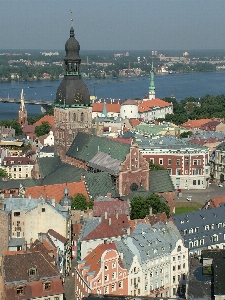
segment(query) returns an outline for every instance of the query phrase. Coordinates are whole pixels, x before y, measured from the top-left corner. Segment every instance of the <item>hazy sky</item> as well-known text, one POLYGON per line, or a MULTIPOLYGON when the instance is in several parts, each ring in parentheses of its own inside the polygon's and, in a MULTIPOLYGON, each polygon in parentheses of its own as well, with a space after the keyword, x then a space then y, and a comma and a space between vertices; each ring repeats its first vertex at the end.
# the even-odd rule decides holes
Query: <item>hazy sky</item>
POLYGON ((101 0, 0 0, 0 49, 35 49, 58 50, 64 49, 64 45, 69 36, 69 31, 71 26, 70 17, 70 8, 73 12, 75 35, 83 50, 158 50, 225 49, 225 0, 101 0))

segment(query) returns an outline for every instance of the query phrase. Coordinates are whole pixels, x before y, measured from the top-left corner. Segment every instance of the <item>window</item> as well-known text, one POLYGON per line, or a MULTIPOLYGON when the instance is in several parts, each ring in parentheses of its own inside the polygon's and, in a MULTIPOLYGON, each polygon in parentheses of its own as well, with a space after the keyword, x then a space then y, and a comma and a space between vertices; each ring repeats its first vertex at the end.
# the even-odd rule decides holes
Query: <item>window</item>
POLYGON ((159 164, 162 165, 163 165, 163 159, 161 159, 163 158, 159 159, 159 164))
POLYGON ((25 290, 24 286, 17 287, 17 291, 16 289, 17 295, 21 295, 25 293, 25 290))
POLYGON ((218 223, 218 228, 222 228, 222 223, 218 223))
POLYGON ((122 288, 122 281, 119 281, 119 288, 122 288))
POLYGON ((183 280, 187 279, 186 278, 185 274, 183 274, 183 280))
POLYGON ((180 159, 177 159, 176 161, 176 165, 180 165, 180 159))
POLYGON ((115 279, 116 277, 116 273, 112 273, 112 279, 115 279))
POLYGON ((181 268, 181 265, 178 265, 178 270, 182 269, 181 268))
POLYGON ((175 265, 174 267, 173 265, 173 271, 177 270, 176 269, 175 265))
POLYGON ((45 284, 44 282, 44 290, 50 290, 51 288, 51 283, 50 282, 46 282, 45 284))
POLYGON ((200 245, 204 245, 204 239, 201 239, 200 241, 200 245))
POLYGON ((36 274, 36 268, 32 268, 30 269, 29 270, 29 275, 31 276, 35 276, 36 274))
POLYGON ((45 212, 45 208, 42 208, 42 212, 45 212))
POLYGON ((214 229, 214 224, 211 224, 211 229, 214 229))
POLYGON ((173 276, 173 283, 175 283, 176 279, 175 280, 175 276, 173 276))
POLYGON ((105 265, 105 270, 108 270, 108 265, 105 265))
POLYGON ((194 165, 201 165, 201 159, 194 159, 193 162, 194 165))
POLYGON ((84 120, 84 115, 83 111, 80 115, 80 121, 83 122, 84 120))
POLYGON ((182 169, 178 168, 176 170, 176 175, 181 175, 181 170, 182 169))
POLYGON ((205 225, 205 230, 209 230, 209 225, 205 225))
POLYGON ((217 242, 218 240, 218 236, 217 235, 213 235, 212 238, 212 242, 217 242))
POLYGON ((108 287, 106 285, 105 289, 104 293, 105 292, 106 295, 108 292, 108 287))
POLYGON ((185 158, 185 165, 188 165, 189 163, 189 159, 187 158, 185 158))
POLYGON ((196 227, 195 230, 195 232, 199 232, 199 227, 196 227))
POLYGON ((59 297, 54 297, 54 300, 59 300, 59 297))
POLYGON ((193 185, 196 185, 196 180, 193 180, 193 185))
POLYGON ((105 275, 104 277, 105 281, 108 281, 108 275, 105 275))
POLYGON ((112 286, 112 291, 116 290, 115 289, 115 283, 113 283, 112 286))
POLYGON ((168 174, 171 175, 172 173, 172 169, 171 168, 167 168, 168 174))
POLYGON ((116 263, 113 263, 112 266, 112 268, 116 268, 116 263))
POLYGON ((168 159, 168 165, 171 165, 172 164, 172 160, 170 159, 168 159))
POLYGON ((183 268, 185 268, 185 263, 183 263, 183 268))
POLYGON ((177 248, 177 251, 180 252, 181 250, 181 248, 180 244, 177 248))
POLYGON ((14 212, 14 217, 19 217, 20 216, 20 212, 14 212))

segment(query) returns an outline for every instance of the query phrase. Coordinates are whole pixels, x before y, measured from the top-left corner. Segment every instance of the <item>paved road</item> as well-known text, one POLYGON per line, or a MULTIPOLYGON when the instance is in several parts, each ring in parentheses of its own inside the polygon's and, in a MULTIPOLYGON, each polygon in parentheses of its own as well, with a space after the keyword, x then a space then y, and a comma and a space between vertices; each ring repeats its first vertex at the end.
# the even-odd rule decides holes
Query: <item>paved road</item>
POLYGON ((181 197, 177 197, 176 195, 176 202, 180 202, 187 201, 186 199, 188 195, 190 195, 192 196, 192 200, 193 202, 197 202, 203 204, 205 204, 206 201, 212 198, 222 197, 224 196, 225 198, 225 186, 223 187, 219 187, 215 184, 211 184, 209 187, 209 188, 202 190, 182 190, 182 195, 181 197))

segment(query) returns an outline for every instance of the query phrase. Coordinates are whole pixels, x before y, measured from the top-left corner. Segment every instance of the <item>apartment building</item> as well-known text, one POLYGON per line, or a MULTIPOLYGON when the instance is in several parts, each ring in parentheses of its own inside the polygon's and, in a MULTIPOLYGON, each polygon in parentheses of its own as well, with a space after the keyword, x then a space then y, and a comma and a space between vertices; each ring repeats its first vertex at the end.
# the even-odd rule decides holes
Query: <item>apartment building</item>
POLYGON ((32 162, 28 157, 14 156, 10 156, 12 157, 4 157, 4 159, 2 161, 2 166, 1 166, 7 173, 10 178, 15 179, 26 179, 31 178, 31 172, 33 168, 34 164, 33 160, 32 162))

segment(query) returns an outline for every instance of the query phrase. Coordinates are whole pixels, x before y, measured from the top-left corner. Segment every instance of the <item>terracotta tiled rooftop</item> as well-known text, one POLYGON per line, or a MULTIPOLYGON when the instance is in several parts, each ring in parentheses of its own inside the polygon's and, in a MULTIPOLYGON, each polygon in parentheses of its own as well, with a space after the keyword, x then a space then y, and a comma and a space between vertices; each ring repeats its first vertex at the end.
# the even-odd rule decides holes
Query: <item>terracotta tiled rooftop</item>
POLYGON ((130 119, 130 122, 133 127, 139 126, 138 125, 142 122, 140 120, 134 119, 130 119))
POLYGON ((53 229, 49 229, 48 232, 49 235, 58 240, 64 244, 66 244, 67 240, 67 239, 60 234, 54 230, 53 229))
POLYGON ((156 98, 157 99, 148 100, 141 102, 138 107, 138 111, 142 113, 142 112, 146 112, 152 110, 153 107, 167 107, 172 106, 172 104, 163 100, 156 98))
POLYGON ((180 125, 183 127, 188 128, 186 129, 194 128, 198 128, 203 125, 213 120, 211 119, 201 119, 197 120, 189 120, 186 122, 180 125))
MULTIPOLYGON (((107 112, 111 112, 120 113, 120 104, 116 103, 111 103, 113 104, 107 103, 106 104, 106 108, 107 112)), ((93 112, 100 112, 100 113, 102 112, 104 107, 104 103, 94 103, 92 109, 93 112)))
POLYGON ((43 122, 48 122, 52 127, 54 124, 54 116, 49 116, 45 115, 47 116, 43 116, 41 119, 34 123, 35 128, 36 126, 40 126, 42 123, 43 122))
POLYGON ((40 196, 41 195, 49 199, 55 199, 58 204, 62 198, 64 195, 64 190, 66 186, 69 190, 70 197, 71 196, 73 196, 78 193, 82 193, 87 199, 89 198, 87 192, 85 185, 83 181, 79 182, 67 183, 41 186, 27 187, 25 189, 25 193, 26 197, 29 197, 29 195, 33 198, 39 198, 40 196))
POLYGON ((94 201, 93 214, 94 217, 106 216, 105 215, 106 212, 108 216, 114 216, 118 213, 119 214, 123 214, 130 215, 130 211, 129 206, 127 201, 115 200, 111 200, 113 201, 94 201))
POLYGON ((102 222, 92 231, 86 236, 82 239, 85 240, 87 240, 100 239, 114 237, 125 235, 125 232, 121 229, 116 228, 110 225, 106 222, 102 222))
POLYGON ((210 208, 216 208, 220 207, 220 204, 225 202, 225 196, 222 196, 224 197, 213 198, 206 202, 206 204, 204 205, 202 209, 206 209, 208 206, 208 201, 209 203, 210 208))

